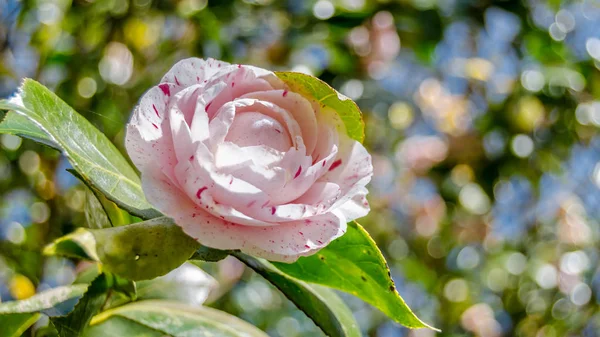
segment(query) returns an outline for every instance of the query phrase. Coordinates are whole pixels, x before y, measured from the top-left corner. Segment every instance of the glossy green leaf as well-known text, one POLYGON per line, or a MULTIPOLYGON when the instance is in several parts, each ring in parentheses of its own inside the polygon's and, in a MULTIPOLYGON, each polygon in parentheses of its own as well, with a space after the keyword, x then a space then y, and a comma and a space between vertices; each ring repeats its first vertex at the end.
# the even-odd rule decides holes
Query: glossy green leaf
POLYGON ((31 313, 41 312, 49 316, 60 316, 65 315, 71 311, 79 299, 85 292, 88 287, 88 284, 75 284, 67 286, 63 286, 44 291, 36 294, 26 299, 15 301, 0 303, 0 314, 31 313))
POLYGON ((221 260, 228 256, 230 252, 222 250, 215 249, 205 246, 201 246, 194 254, 190 259, 193 260, 200 260, 210 262, 216 262, 221 260))
POLYGON ((88 228, 106 228, 125 225, 131 223, 131 216, 125 211, 121 209, 113 202, 109 200, 100 192, 91 185, 91 183, 75 170, 71 169, 67 169, 70 173, 80 180, 87 188, 86 193, 86 200, 84 205, 84 209, 86 220, 86 224, 88 228))
POLYGON ((86 222, 88 228, 96 229, 101 228, 107 228, 114 227, 104 208, 97 196, 87 187, 85 197, 84 210, 86 222))
POLYGON ((327 247, 312 256, 302 257, 292 264, 274 263, 278 269, 292 276, 302 280, 323 285, 344 291, 360 298, 377 308, 397 322, 411 328, 433 328, 420 320, 410 309, 399 295, 391 278, 386 261, 375 243, 363 227, 352 221, 348 226, 346 234, 330 243, 327 247))
MULTIPOLYGON (((136 302, 105 311, 93 318, 89 331, 83 336, 145 336, 144 332, 153 331, 166 335, 178 337, 189 336, 251 337, 268 337, 265 333, 246 322, 236 317, 214 309, 205 307, 194 307, 175 302, 158 300, 149 300, 136 302), (126 324, 121 319, 116 325, 111 322, 116 318, 127 319, 130 324, 126 324)), ((148 333, 149 336, 161 336, 157 334, 148 333)))
POLYGON ((56 317, 50 318, 60 337, 79 337, 88 325, 94 315, 100 311, 107 298, 110 285, 106 275, 101 274, 91 283, 86 292, 76 305, 74 309, 68 315, 61 317, 56 317))
POLYGON ((12 110, 26 118, 40 129, 35 131, 29 122, 24 126, 29 132, 20 134, 26 137, 31 136, 33 140, 49 139, 62 150, 76 170, 97 189, 121 207, 134 214, 143 218, 152 218, 160 215, 146 200, 141 187, 139 178, 133 169, 108 138, 57 96, 41 84, 31 79, 26 79, 20 89, 20 94, 10 100, 0 100, 0 109, 12 110), (48 137, 39 137, 41 130, 48 137))
POLYGON ((200 246, 197 242, 187 235, 167 217, 161 217, 155 219, 124 226, 100 229, 85 229, 81 228, 70 234, 55 241, 44 249, 44 253, 67 256, 85 259, 92 257, 93 259, 101 262, 103 270, 111 272, 130 280, 140 280, 151 279, 165 274, 184 263, 200 246))
POLYGON ((44 255, 56 255, 80 259, 92 260, 99 261, 99 258, 96 253, 96 243, 94 235, 89 230, 82 228, 78 228, 73 232, 57 239, 53 242, 45 247, 43 251, 44 255))
POLYGON ((290 90, 301 94, 306 97, 314 97, 318 103, 336 111, 344 123, 348 135, 352 138, 360 142, 364 141, 364 123, 361 112, 359 108, 354 101, 338 92, 326 83, 313 76, 301 73, 293 72, 276 72, 276 75, 289 86, 290 90))
POLYGON ((340 298, 331 290, 321 286, 304 282, 283 273, 266 260, 249 256, 245 254, 236 252, 232 254, 274 285, 301 310, 308 316, 328 335, 332 337, 360 337, 361 333, 359 327, 350 310, 340 298))
POLYGON ((39 313, 22 313, 18 314, 0 314, 0 336, 5 337, 19 337, 32 325, 39 319, 40 315, 39 313))
POLYGON ((83 337, 105 337, 109 336, 138 337, 166 337, 165 333, 137 323, 125 318, 118 316, 114 316, 99 324, 91 326, 84 332, 83 337))
POLYGON ((44 132, 34 123, 26 117, 13 111, 9 111, 0 123, 0 133, 12 134, 33 140, 39 143, 41 143, 56 149, 60 149, 60 147, 44 132))

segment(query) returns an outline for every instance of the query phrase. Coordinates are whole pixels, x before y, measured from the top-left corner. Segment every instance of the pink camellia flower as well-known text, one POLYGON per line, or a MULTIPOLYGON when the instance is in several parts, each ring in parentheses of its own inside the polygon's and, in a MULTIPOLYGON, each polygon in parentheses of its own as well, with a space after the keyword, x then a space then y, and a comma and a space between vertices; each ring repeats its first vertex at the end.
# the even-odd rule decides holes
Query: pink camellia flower
POLYGON ((189 235, 205 246, 220 249, 239 249, 243 252, 275 261, 291 262, 302 256, 311 255, 345 233, 347 222, 367 214, 369 209, 366 186, 372 175, 371 157, 361 144, 347 136, 344 125, 336 112, 319 104, 315 99, 293 92, 272 72, 251 66, 234 65, 211 59, 190 58, 180 61, 163 77, 160 84, 144 94, 127 127, 126 146, 130 157, 141 173, 143 189, 149 202, 165 215, 171 217, 189 235))

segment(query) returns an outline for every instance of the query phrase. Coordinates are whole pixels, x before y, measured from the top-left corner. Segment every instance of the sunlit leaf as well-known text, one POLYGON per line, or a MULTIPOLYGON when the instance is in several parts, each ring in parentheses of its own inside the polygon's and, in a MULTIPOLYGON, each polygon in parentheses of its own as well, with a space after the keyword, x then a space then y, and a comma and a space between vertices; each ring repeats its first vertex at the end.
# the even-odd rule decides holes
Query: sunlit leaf
POLYGON ((107 336, 159 336, 168 335, 177 337, 190 336, 250 337, 268 337, 265 333, 246 322, 236 317, 214 309, 205 307, 194 307, 175 302, 159 300, 149 300, 136 302, 105 311, 98 315, 92 320, 90 329, 85 333, 84 337, 107 336))
POLYGON ((32 313, 41 312, 49 316, 60 316, 65 315, 71 311, 79 299, 85 292, 88 287, 88 284, 75 284, 67 286, 63 286, 55 288, 38 293, 33 296, 23 300, 0 303, 0 315, 4 314, 25 313, 32 313))
POLYGON ((348 224, 347 232, 314 255, 300 258, 293 264, 274 263, 277 268, 285 273, 302 280, 323 285, 344 291, 360 298, 374 306, 400 324, 413 328, 433 328, 420 320, 410 309, 399 295, 391 278, 387 264, 378 247, 363 227, 353 222, 348 224))
POLYGON ((57 144, 31 120, 25 116, 17 113, 13 111, 9 111, 0 123, 0 133, 12 134, 33 140, 56 149, 60 149, 59 145, 57 144))
POLYGON ((62 150, 76 170, 97 189, 121 207, 142 218, 152 218, 160 215, 146 200, 141 188, 139 177, 126 160, 108 138, 57 96, 41 84, 31 79, 26 79, 20 89, 20 94, 10 100, 0 100, 0 109, 12 110, 19 114, 28 118, 31 123, 24 123, 22 118, 16 122, 8 120, 14 126, 18 121, 27 132, 21 131, 20 135, 37 140, 45 140, 49 139, 62 150), (40 132, 45 133, 47 137, 41 137, 40 132), (32 125, 38 126, 38 130, 34 130, 32 125))
POLYGON ((43 253, 46 255, 56 255, 79 259, 94 260, 99 260, 99 259, 96 253, 96 242, 93 234, 89 231, 83 228, 78 228, 74 232, 59 238, 44 248, 43 253))
POLYGON ((243 262, 274 285, 301 310, 308 316, 328 335, 332 337, 357 337, 361 336, 360 330, 350 310, 338 296, 331 290, 321 286, 307 283, 287 275, 276 268, 266 260, 252 257, 245 254, 236 252, 234 255, 243 262))
POLYGON ((361 112, 359 108, 354 101, 338 92, 326 83, 313 76, 301 73, 291 72, 276 72, 276 75, 287 84, 292 91, 299 93, 306 97, 314 97, 319 104, 329 107, 338 113, 345 125, 347 134, 352 138, 360 142, 364 141, 364 123, 361 112))

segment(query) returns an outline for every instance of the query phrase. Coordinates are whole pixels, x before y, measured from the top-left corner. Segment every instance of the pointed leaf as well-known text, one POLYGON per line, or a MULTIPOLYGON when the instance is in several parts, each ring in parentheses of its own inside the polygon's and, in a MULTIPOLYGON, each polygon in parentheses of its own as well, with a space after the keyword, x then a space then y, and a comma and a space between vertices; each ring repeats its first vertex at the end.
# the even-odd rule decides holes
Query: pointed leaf
POLYGON ((112 223, 96 194, 92 192, 89 188, 86 188, 84 210, 87 227, 92 229, 107 228, 113 227, 112 223))
POLYGON ((12 110, 19 114, 28 118, 40 130, 35 132, 29 122, 26 126, 29 132, 20 134, 26 137, 31 136, 33 140, 49 139, 61 149, 78 172, 96 188, 121 207, 142 218, 152 218, 160 215, 146 200, 141 188, 139 177, 126 160, 108 138, 57 96, 41 84, 31 79, 25 79, 18 95, 8 100, 0 100, 0 109, 12 110), (45 138, 39 136, 39 131, 47 134, 45 138))
POLYGON ((357 323, 354 318, 351 311, 337 295, 331 290, 317 285, 304 282, 287 275, 276 268, 266 260, 252 257, 242 253, 237 252, 232 254, 274 285, 301 310, 309 317, 328 335, 332 337, 360 337, 361 333, 357 323))
POLYGON ((113 202, 109 200, 78 172, 72 169, 67 169, 67 171, 77 178, 87 187, 86 194, 86 200, 84 208, 87 226, 89 228, 105 228, 125 225, 131 223, 131 216, 125 211, 121 209, 113 202))
POLYGON ((32 313, 41 312, 49 316, 60 316, 65 315, 72 310, 79 299, 85 292, 88 286, 87 284, 74 284, 67 286, 63 286, 44 291, 36 294, 29 298, 17 301, 12 301, 0 303, 0 315, 4 314, 25 313, 32 313))
POLYGON ((60 147, 44 132, 34 123, 26 117, 13 111, 9 111, 0 123, 0 133, 3 133, 15 135, 30 139, 56 149, 60 149, 60 147))
POLYGON ((346 233, 312 256, 302 257, 292 264, 274 263, 277 268, 287 274, 302 280, 323 285, 344 291, 360 298, 374 306, 397 322, 411 328, 428 328, 435 329, 420 320, 410 309, 397 292, 393 281, 390 276, 386 261, 375 243, 363 227, 355 222, 350 222, 346 233))
POLYGON ((98 261, 99 259, 96 253, 96 243, 94 235, 89 230, 82 228, 78 228, 73 232, 57 239, 45 247, 43 251, 44 255, 58 255, 73 258, 98 261))
POLYGON ((125 336, 129 336, 133 333, 138 336, 147 336, 143 332, 152 331, 161 333, 161 335, 151 333, 147 335, 155 336, 168 335, 177 337, 190 336, 250 337, 268 337, 265 333, 246 322, 236 317, 214 309, 205 307, 194 307, 170 301, 150 300, 132 303, 108 310, 96 316, 92 321, 90 329, 86 332, 85 337, 96 336, 125 336), (127 325, 122 321, 116 324, 111 324, 114 318, 124 318, 130 321, 127 325))
POLYGON ((336 111, 344 123, 348 136, 360 142, 364 141, 364 123, 362 117, 361 111, 354 101, 338 92, 326 83, 313 76, 301 73, 293 72, 275 72, 276 75, 289 86, 290 90, 301 94, 306 97, 313 97, 322 105, 331 108, 336 111))
POLYGON ((60 337, 79 337, 88 325, 94 315, 101 310, 107 298, 107 293, 110 287, 105 274, 101 274, 91 283, 86 292, 76 305, 73 311, 63 317, 56 317, 50 318, 60 337))
POLYGON ((23 313, 19 314, 0 314, 0 336, 7 337, 19 337, 32 325, 39 319, 40 315, 39 313, 23 313))

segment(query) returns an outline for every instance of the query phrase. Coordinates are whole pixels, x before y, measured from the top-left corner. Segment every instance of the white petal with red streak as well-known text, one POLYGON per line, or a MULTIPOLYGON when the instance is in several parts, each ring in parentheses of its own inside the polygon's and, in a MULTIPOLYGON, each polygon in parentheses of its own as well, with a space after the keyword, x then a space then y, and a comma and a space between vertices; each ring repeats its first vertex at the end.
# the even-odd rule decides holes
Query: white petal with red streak
POLYGON ((177 85, 177 90, 199 83, 204 83, 204 81, 210 79, 224 68, 232 67, 229 63, 213 59, 186 58, 176 63, 162 78, 161 83, 172 83, 177 85))
POLYGON ((168 118, 167 113, 170 97, 164 94, 162 90, 158 87, 153 87, 143 95, 138 106, 135 109, 127 126, 125 144, 128 153, 135 166, 141 171, 148 165, 154 165, 167 166, 175 164, 175 155, 172 142, 170 138, 170 126, 163 121, 168 118), (159 160, 157 164, 157 157, 159 160))
POLYGON ((295 262, 299 257, 312 255, 335 239, 343 235, 346 230, 346 220, 343 215, 333 212, 318 216, 310 220, 297 221, 270 227, 257 227, 238 225, 216 218, 209 214, 203 213, 181 213, 175 220, 187 234, 195 238, 204 246, 220 249, 239 249, 245 253, 273 261, 286 262, 295 262))

